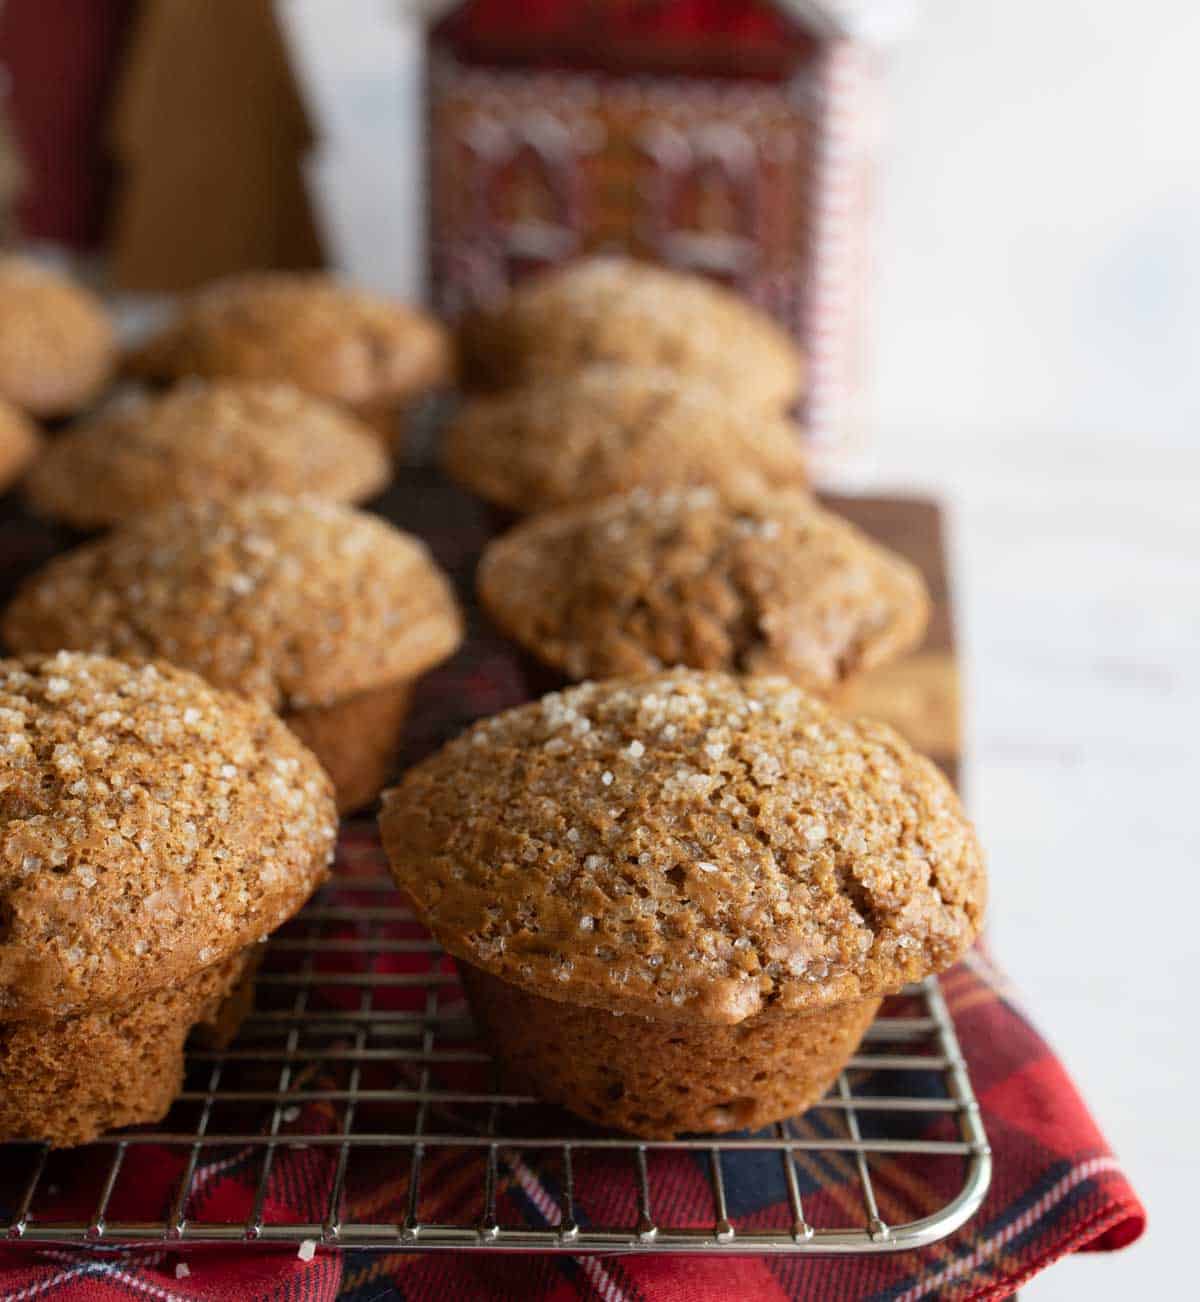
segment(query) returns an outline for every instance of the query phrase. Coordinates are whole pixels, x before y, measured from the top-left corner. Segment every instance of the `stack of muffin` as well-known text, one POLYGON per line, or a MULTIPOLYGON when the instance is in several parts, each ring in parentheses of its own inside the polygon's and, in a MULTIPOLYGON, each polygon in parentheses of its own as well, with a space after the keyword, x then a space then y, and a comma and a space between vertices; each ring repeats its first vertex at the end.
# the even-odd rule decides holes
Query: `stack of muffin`
MULTIPOLYGON (((398 885, 459 965, 480 1026, 510 1077, 594 1121, 650 1137, 763 1124, 807 1106, 835 1079, 885 994, 957 960, 978 931, 985 890, 979 847, 946 780, 885 726, 844 720, 822 699, 920 642, 930 605, 918 572, 812 501, 792 409, 803 391, 803 361, 774 325, 729 292, 697 279, 618 259, 592 259, 540 277, 462 329, 458 362, 470 394, 443 438, 443 468, 509 527, 484 550, 476 581, 484 609, 523 654, 543 699, 478 724, 383 793, 382 834, 398 885)), ((200 290, 125 366, 149 386, 85 413, 68 429, 39 437, 30 421, 87 409, 110 378, 116 351, 100 305, 75 288, 28 268, 0 274, 0 339, 50 340, 40 363, 0 364, 0 391, 14 406, 0 426, 0 456, 35 511, 89 537, 28 580, 4 614, 0 693, 8 726, 0 886, 0 1136, 79 1142, 110 1126, 160 1117, 176 1090, 186 1028, 214 1020, 244 975, 243 949, 298 908, 323 875, 338 812, 369 805, 389 777, 414 682, 459 647, 464 628, 452 591, 421 542, 358 508, 388 481, 403 415, 454 377, 449 339, 427 317, 312 276, 254 275, 200 290), (85 1074, 82 1045, 99 1034, 111 1057, 85 1074)))

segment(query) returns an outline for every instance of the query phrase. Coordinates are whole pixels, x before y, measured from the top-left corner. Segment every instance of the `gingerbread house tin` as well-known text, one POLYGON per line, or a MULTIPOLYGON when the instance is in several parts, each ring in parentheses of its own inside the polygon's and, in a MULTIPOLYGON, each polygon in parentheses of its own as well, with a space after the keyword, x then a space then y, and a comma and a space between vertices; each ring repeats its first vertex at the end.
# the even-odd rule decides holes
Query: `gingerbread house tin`
POLYGON ((435 308, 451 318, 501 299, 512 282, 538 269, 590 253, 620 251, 713 277, 742 292, 785 325, 809 356, 811 381, 800 419, 821 454, 853 442, 861 420, 865 291, 871 182, 872 50, 850 34, 840 12, 821 3, 760 0, 466 0, 450 6, 429 26, 427 55, 431 296, 435 308))

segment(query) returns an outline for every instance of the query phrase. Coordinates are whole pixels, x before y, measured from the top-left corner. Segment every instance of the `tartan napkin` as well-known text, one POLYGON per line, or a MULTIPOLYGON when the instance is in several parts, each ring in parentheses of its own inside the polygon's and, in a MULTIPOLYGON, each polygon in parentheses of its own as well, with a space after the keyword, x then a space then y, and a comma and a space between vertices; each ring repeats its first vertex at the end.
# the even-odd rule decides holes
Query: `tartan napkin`
MULTIPOLYGON (((1009 1296, 1024 1280, 1068 1252, 1117 1249, 1140 1237, 1145 1211, 1065 1071, 1022 1012, 985 951, 976 949, 941 981, 994 1152, 994 1176, 982 1209, 955 1235, 917 1252, 854 1257, 562 1256, 319 1250, 307 1261, 294 1248, 78 1249, 0 1243, 0 1299, 60 1298, 80 1302, 136 1298, 378 1302, 389 1297, 434 1302, 489 1298, 680 1302, 726 1299, 991 1299, 1009 1296)), ((423 682, 410 722, 407 761, 417 758, 470 721, 525 698, 518 661, 470 612, 475 631, 461 654, 423 682)), ((433 480, 412 471, 384 504, 389 517, 429 538, 439 559, 456 577, 469 607, 469 578, 483 535, 478 517, 433 480)), ((959 1183, 943 1160, 908 1155, 871 1158, 872 1177, 883 1221, 900 1225, 935 1211, 957 1192, 959 1183)), ((265 1221, 322 1221, 337 1149, 278 1149, 266 1190, 265 1221)), ((191 1215, 204 1220, 245 1221, 251 1210, 261 1162, 255 1152, 205 1149, 196 1170, 191 1215)), ((163 1221, 183 1170, 186 1148, 131 1146, 121 1175, 122 1219, 163 1221)), ((515 1150, 500 1160, 496 1207, 501 1223, 539 1228, 557 1222, 555 1172, 515 1150)), ((728 1164, 726 1186, 730 1215, 745 1226, 787 1224, 787 1191, 778 1159, 772 1163, 728 1164)), ((711 1224, 711 1193, 701 1167, 705 1153, 656 1153, 656 1206, 669 1207, 673 1224, 711 1224)), ((806 1216, 814 1223, 845 1223, 847 1202, 860 1196, 852 1159, 847 1153, 800 1156, 806 1216)), ((87 1219, 95 1184, 110 1153, 85 1150, 57 1159, 66 1173, 37 1200, 41 1216, 87 1219)), ((349 1220, 401 1221, 408 1177, 394 1156, 345 1188, 349 1220)), ((0 600, 24 570, 57 548, 54 533, 10 510, 0 525, 0 600)), ((479 1181, 465 1172, 462 1152, 432 1151, 422 1177, 440 1212, 470 1216, 479 1181)), ((368 820, 344 825, 338 869, 348 882, 385 871, 373 824, 368 820)), ((30 1168, 0 1145, 0 1221, 10 1215, 30 1168)), ((623 1196, 600 1172, 586 1191, 586 1203, 600 1215, 623 1196)), ((338 1117, 327 1105, 308 1103, 300 1129, 333 1130, 338 1117)), ((930 1113, 921 1133, 927 1138, 952 1138, 945 1115, 930 1113)))

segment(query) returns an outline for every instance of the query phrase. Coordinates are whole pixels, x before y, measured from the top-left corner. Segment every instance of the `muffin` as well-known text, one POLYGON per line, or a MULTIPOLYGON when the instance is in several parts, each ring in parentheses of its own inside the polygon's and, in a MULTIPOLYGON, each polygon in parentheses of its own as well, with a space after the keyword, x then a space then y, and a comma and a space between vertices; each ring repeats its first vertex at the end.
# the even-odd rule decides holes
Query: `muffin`
POLYGON ((477 388, 502 388, 571 373, 593 362, 661 366, 707 380, 731 400, 766 412, 783 413, 802 396, 805 377, 804 359, 791 339, 777 324, 742 297, 704 278, 611 255, 586 259, 547 272, 521 285, 499 309, 474 316, 465 323, 460 342, 465 376, 477 388))
POLYGON ((208 381, 184 380, 163 396, 139 394, 118 402, 56 438, 25 483, 27 496, 34 511, 84 531, 105 528, 129 517, 178 500, 224 499, 259 490, 295 495, 311 493, 339 501, 359 502, 383 490, 390 478, 390 462, 371 429, 344 410, 283 383, 252 381, 208 381))
POLYGON ((885 995, 956 962, 979 931, 986 879, 979 846, 951 788, 936 769, 883 724, 845 720, 788 680, 676 670, 640 679, 583 684, 481 722, 412 770, 384 797, 380 825, 395 879, 435 938, 457 958, 479 1026, 509 1080, 597 1123, 649 1138, 762 1126, 807 1108, 834 1082, 885 995))
POLYGON ((103 537, 56 558, 24 584, 4 615, 3 635, 12 650, 83 649, 125 658, 160 657, 199 673, 216 686, 264 699, 314 751, 334 780, 340 810, 354 809, 372 800, 388 776, 414 680, 458 648, 462 622, 449 586, 422 543, 376 517, 325 500, 261 494, 229 500, 177 503, 133 519, 103 537))
POLYGON ((34 426, 21 410, 0 398, 0 493, 7 491, 10 486, 19 479, 38 453, 40 440, 34 426))
POLYGON ((646 674, 671 665, 749 673, 782 674, 815 693, 828 694, 859 672, 895 658, 921 641, 931 605, 920 573, 905 560, 875 543, 846 521, 817 507, 805 493, 767 493, 735 504, 704 488, 653 493, 643 490, 537 516, 488 546, 478 569, 479 596, 494 621, 538 661, 572 680, 646 674))
POLYGON ((419 310, 344 286, 324 274, 261 271, 230 277, 200 289, 185 299, 176 318, 127 358, 128 369, 144 378, 163 382, 189 375, 289 382, 305 391, 346 406, 373 425, 390 445, 396 440, 402 414, 420 398, 449 384, 453 371, 451 346, 445 332, 434 320, 419 310))
POLYGON ((592 500, 630 489, 712 485, 731 495, 752 496, 774 487, 804 487, 808 476, 798 428, 784 419, 749 410, 706 382, 663 369, 597 364, 572 375, 535 382, 506 394, 469 401, 448 429, 442 449, 445 472, 475 495, 515 516, 592 500))
POLYGON ((112 324, 100 300, 81 286, 31 260, 17 256, 0 256, 0 397, 38 419, 53 419, 77 412, 100 394, 112 376, 116 355, 116 339, 112 324))
POLYGON ((99 656, 63 652, 0 662, 4 831, 0 852, 0 1140, 33 1139, 61 1145, 85 1142, 111 1127, 160 1119, 181 1086, 183 1041, 194 1024, 220 1023, 223 1005, 236 991, 254 946, 298 910, 325 875, 337 833, 331 786, 313 757, 262 704, 217 691, 196 676, 163 663, 129 664, 99 656))

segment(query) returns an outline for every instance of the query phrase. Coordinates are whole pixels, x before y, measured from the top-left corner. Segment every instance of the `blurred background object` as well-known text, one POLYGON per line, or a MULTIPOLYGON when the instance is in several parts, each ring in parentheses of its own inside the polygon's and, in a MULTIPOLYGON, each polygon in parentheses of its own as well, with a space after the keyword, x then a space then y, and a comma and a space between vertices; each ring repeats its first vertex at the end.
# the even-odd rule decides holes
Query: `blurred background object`
POLYGON ((305 163, 306 183, 328 261, 357 285, 418 302, 426 291, 425 117, 419 106, 424 29, 412 5, 400 0, 345 0, 337 7, 324 0, 276 0, 276 10, 317 137, 305 163))
POLYGON ((28 239, 60 242, 79 249, 93 249, 104 237, 113 163, 107 145, 106 113, 137 0, 5 0, 0 5, 0 63, 3 67, 3 125, 0 129, 0 232, 10 238, 16 228, 28 239), (14 149, 21 160, 18 171, 11 158, 14 149), (14 173, 23 178, 23 184, 14 184, 14 173))
POLYGON ((734 0, 522 5, 509 0, 470 0, 449 6, 430 30, 427 52, 431 285, 434 306, 449 318, 497 302, 523 276, 582 255, 616 251, 713 277, 745 295, 786 327, 810 359, 810 385, 800 417, 812 440, 822 447, 860 432, 864 293, 873 160, 871 122, 874 61, 830 5, 734 0))
POLYGON ((4 0, 0 10, 0 60, 8 89, 0 125, 0 233, 18 231, 26 240, 52 242, 81 254, 103 248, 113 285, 123 289, 170 290, 189 287, 220 274, 262 266, 307 267, 322 263, 301 169, 313 138, 269 0, 4 0))
POLYGON ((167 0, 142 6, 127 54, 111 124, 111 139, 122 167, 112 215, 112 276, 118 288, 177 291, 222 275, 262 267, 313 267, 322 262, 303 179, 302 164, 313 138, 269 0, 167 0))

